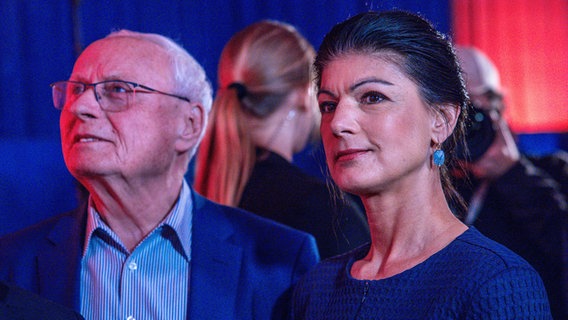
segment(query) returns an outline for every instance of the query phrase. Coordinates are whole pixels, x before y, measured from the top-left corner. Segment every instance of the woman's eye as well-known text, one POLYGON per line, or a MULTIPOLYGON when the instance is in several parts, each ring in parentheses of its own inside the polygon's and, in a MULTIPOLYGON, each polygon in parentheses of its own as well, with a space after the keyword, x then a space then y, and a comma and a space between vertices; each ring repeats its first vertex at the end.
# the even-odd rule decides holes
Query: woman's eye
POLYGON ((326 101, 324 102, 319 103, 319 108, 321 113, 330 113, 334 111, 336 107, 336 104, 332 102, 326 101))
POLYGON ((361 98, 361 102, 365 104, 374 104, 379 103, 385 100, 387 100, 387 97, 384 95, 380 93, 376 92, 366 92, 361 98))

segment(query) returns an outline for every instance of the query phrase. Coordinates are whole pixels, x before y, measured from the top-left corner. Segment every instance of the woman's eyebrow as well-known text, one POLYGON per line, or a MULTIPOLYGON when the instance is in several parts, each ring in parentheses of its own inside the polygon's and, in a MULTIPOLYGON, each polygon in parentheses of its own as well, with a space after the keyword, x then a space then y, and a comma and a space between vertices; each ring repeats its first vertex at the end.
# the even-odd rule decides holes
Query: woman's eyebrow
MULTIPOLYGON (((349 87, 349 91, 352 92, 356 90, 359 87, 366 84, 371 83, 379 83, 384 85, 393 86, 394 84, 388 81, 376 78, 372 77, 374 78, 366 78, 361 80, 349 87)), ((329 90, 325 89, 320 89, 317 94, 318 98, 320 94, 324 94, 328 95, 332 97, 336 97, 336 95, 329 90)))
POLYGON ((359 87, 366 84, 371 83, 379 83, 384 85, 388 85, 391 86, 395 84, 385 80, 372 77, 373 78, 366 78, 359 81, 351 86, 350 87, 349 89, 351 92, 355 90, 359 87))

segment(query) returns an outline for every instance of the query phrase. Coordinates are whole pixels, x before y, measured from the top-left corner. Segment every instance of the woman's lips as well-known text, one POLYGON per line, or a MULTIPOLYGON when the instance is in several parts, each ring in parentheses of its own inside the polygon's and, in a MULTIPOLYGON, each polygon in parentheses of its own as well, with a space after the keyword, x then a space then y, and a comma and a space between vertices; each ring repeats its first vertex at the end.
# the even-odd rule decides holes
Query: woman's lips
POLYGON ((366 149, 346 149, 348 150, 344 150, 337 152, 335 158, 336 162, 343 162, 350 161, 364 154, 369 151, 366 149))

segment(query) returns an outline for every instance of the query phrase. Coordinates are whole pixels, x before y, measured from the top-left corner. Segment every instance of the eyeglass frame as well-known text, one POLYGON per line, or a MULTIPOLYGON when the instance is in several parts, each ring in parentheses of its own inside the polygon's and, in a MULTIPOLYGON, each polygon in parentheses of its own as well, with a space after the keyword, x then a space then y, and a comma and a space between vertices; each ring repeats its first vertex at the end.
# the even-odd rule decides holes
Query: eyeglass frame
POLYGON ((100 101, 101 98, 97 95, 96 86, 100 84, 112 82, 116 82, 123 83, 130 85, 133 87, 132 91, 127 93, 137 94, 135 92, 144 93, 157 93, 169 96, 174 97, 187 102, 192 102, 189 98, 182 96, 165 92, 160 90, 155 89, 145 85, 140 84, 135 82, 116 79, 111 80, 106 80, 94 83, 85 83, 80 81, 70 80, 62 80, 49 84, 52 89, 52 97, 54 101, 54 107, 58 110, 63 110, 65 103, 60 109, 55 102, 55 88, 57 84, 62 83, 68 84, 69 83, 78 84, 82 85, 84 89, 81 93, 82 94, 87 91, 88 86, 93 86, 93 92, 95 99, 98 103, 102 110, 107 111, 115 112, 119 112, 125 110, 128 106, 127 104, 126 108, 118 110, 110 110, 102 105, 100 101), (149 91, 137 91, 136 88, 141 88, 149 91))

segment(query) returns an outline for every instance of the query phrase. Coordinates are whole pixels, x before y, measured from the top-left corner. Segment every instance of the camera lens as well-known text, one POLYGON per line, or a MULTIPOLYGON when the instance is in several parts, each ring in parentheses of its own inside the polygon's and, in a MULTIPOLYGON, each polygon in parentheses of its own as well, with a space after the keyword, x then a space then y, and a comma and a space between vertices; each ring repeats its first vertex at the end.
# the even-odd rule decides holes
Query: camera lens
POLYGON ((491 118, 485 110, 472 106, 468 108, 468 120, 466 127, 465 145, 458 145, 456 148, 456 154, 457 158, 471 162, 475 162, 484 154, 494 141, 495 137, 495 132, 491 118))

